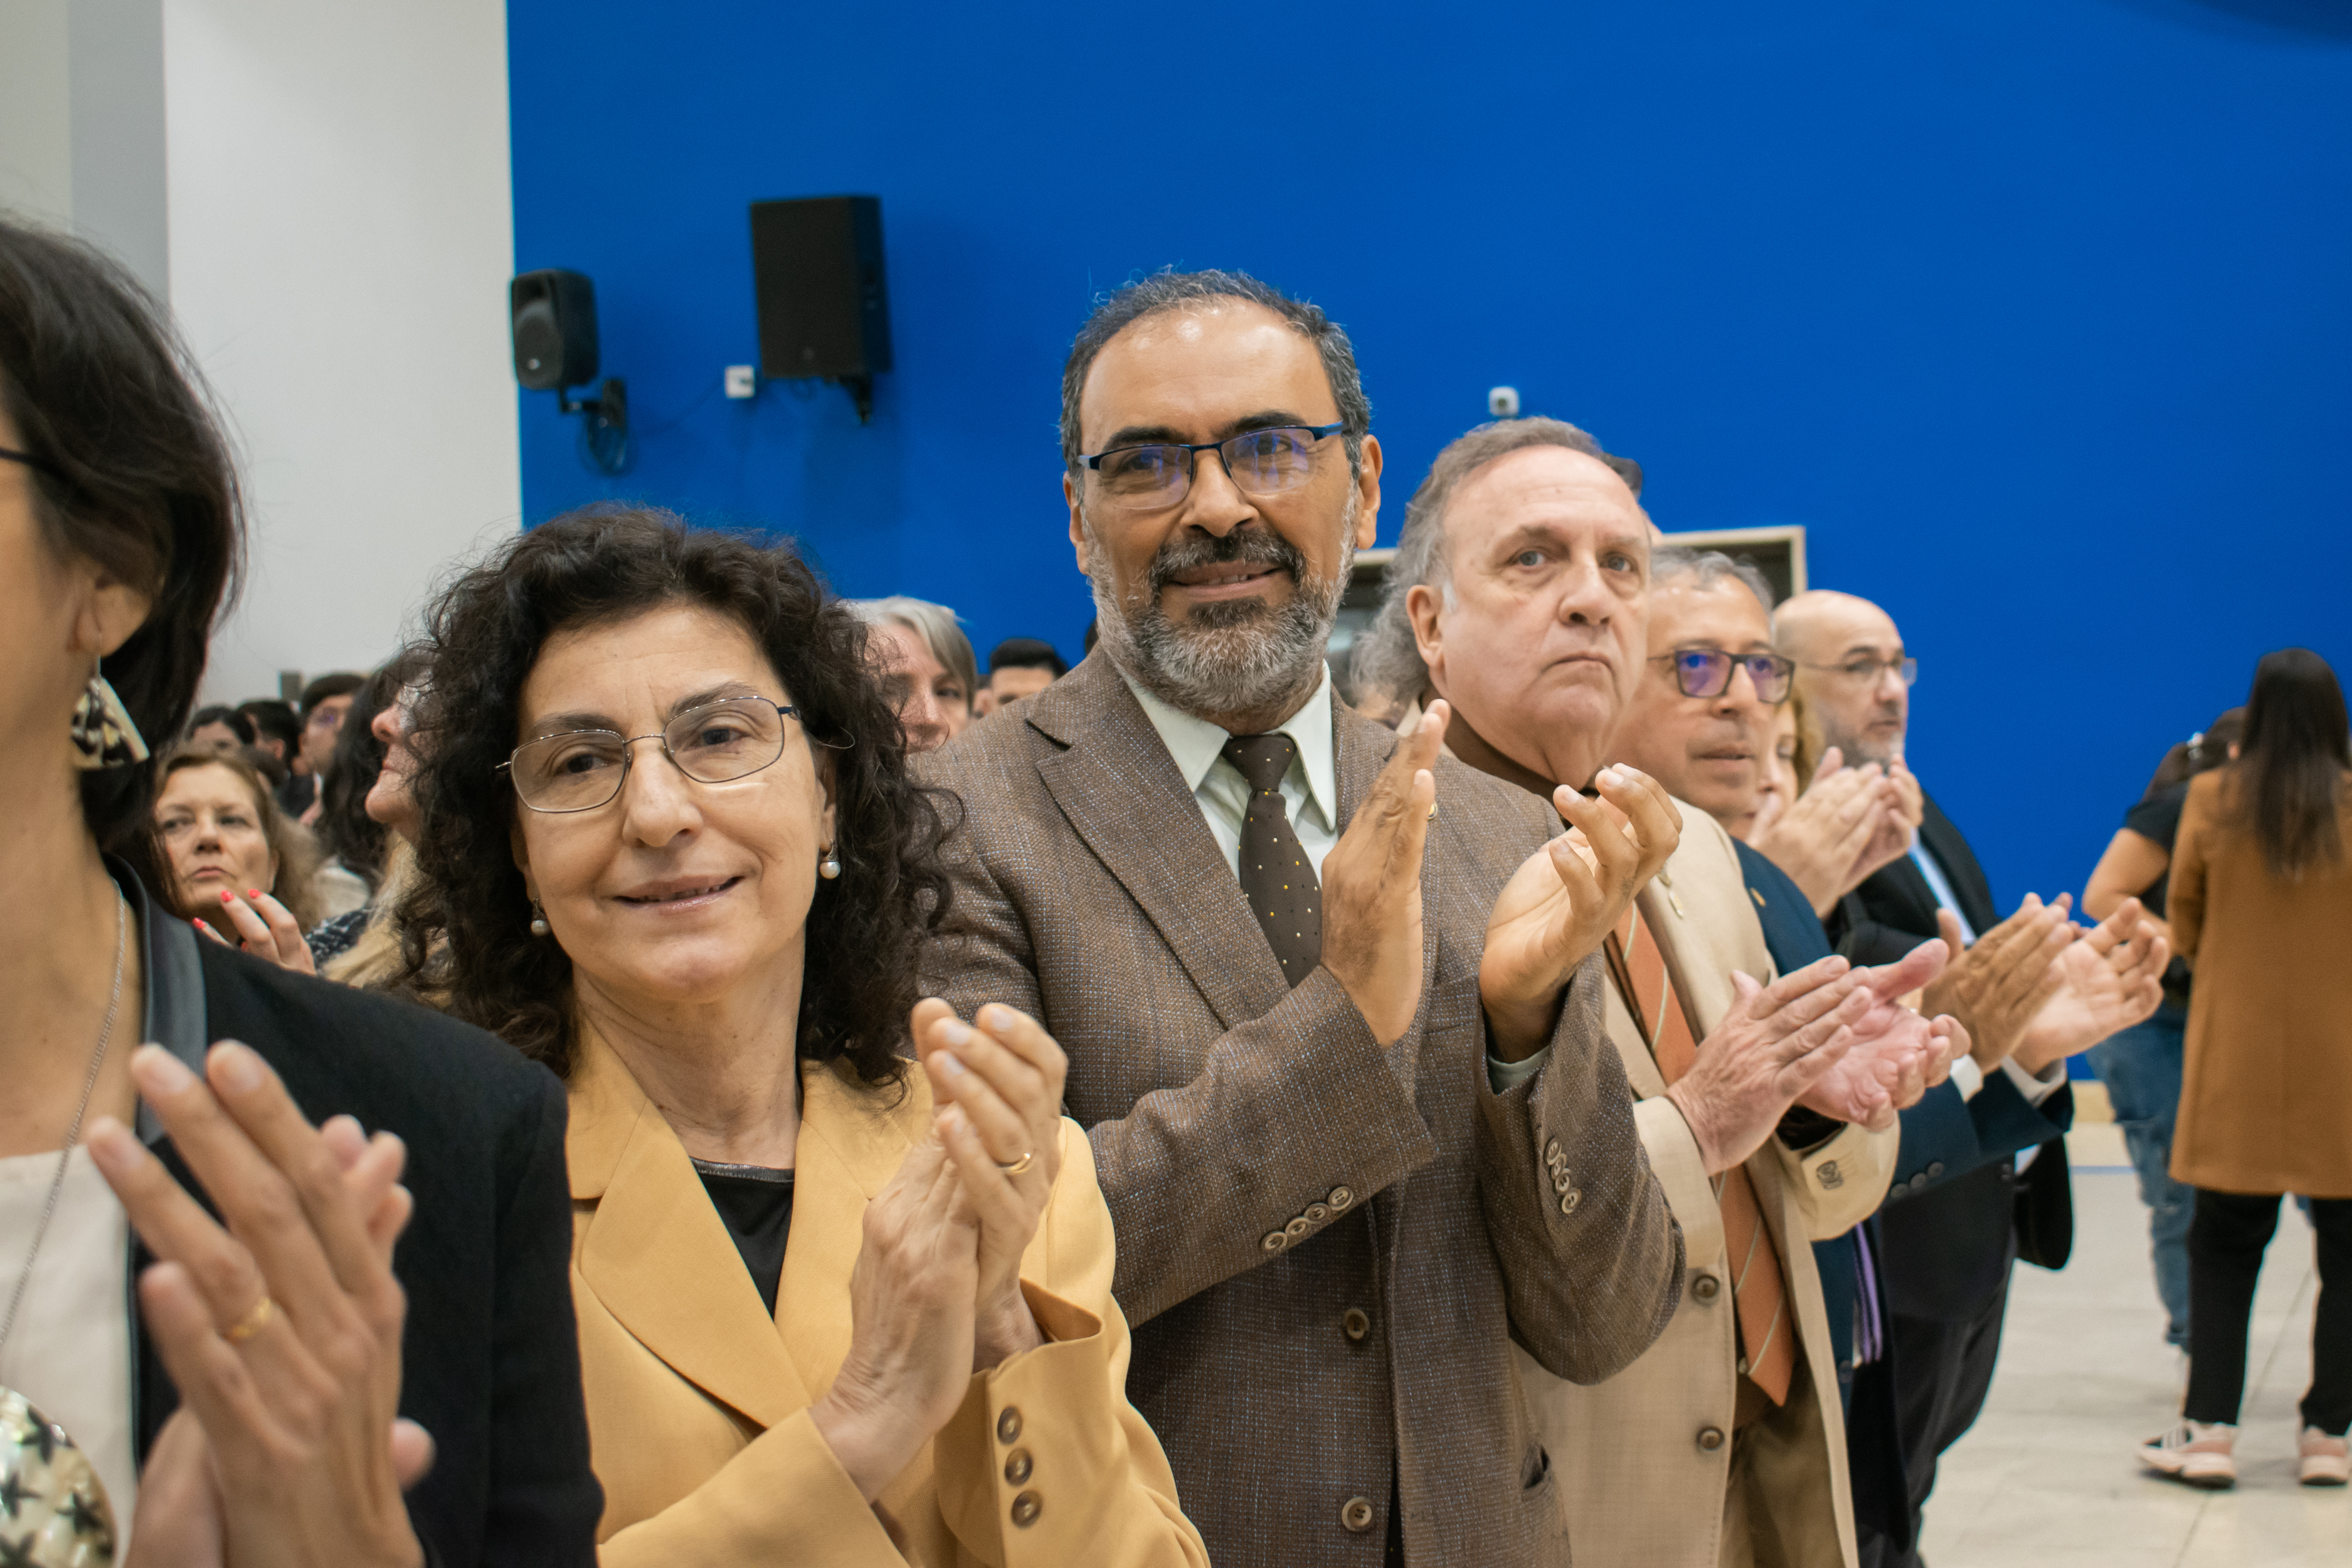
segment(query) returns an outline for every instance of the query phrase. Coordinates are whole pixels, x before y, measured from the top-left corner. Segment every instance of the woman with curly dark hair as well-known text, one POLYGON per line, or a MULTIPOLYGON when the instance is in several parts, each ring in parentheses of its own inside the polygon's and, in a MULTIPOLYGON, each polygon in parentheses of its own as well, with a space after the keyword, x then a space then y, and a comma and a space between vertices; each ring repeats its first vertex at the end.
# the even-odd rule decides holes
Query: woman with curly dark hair
POLYGON ((416 715, 419 888, 403 905, 411 982, 556 1069, 570 1085, 574 1285, 608 1564, 741 1561, 1202 1563, 1158 1442, 1124 1396, 1128 1333, 1110 1290, 1113 1237, 1082 1131, 1058 1116, 1065 1058, 1035 1023, 1004 1006, 982 1007, 974 1028, 917 992, 917 950, 948 896, 937 855, 947 802, 908 779, 904 735, 870 668, 866 630, 794 554, 647 510, 594 508, 543 524, 455 584, 430 616, 434 681, 416 715))

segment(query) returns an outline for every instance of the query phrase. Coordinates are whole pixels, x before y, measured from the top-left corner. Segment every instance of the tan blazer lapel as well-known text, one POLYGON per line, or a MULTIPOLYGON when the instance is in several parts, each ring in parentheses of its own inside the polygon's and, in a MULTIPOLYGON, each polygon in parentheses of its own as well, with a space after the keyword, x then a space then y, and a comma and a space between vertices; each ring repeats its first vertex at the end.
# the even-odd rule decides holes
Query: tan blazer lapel
POLYGON ((575 1256, 582 1280, 622 1325, 678 1374, 764 1428, 810 1404, 807 1389, 769 1319, 728 1233, 677 1136, 608 1046, 589 1033, 570 1087, 572 1108, 566 1151, 574 1200, 595 1204, 583 1220, 575 1256))
POLYGON ((1234 1027, 1268 1013, 1286 992, 1279 964, 1259 930, 1194 798, 1144 711, 1108 658, 1097 655, 1027 702, 1029 723, 1066 748, 1037 762, 1040 777, 1078 835, 1140 906, 1226 1028, 1234 1027))
POLYGON ((850 1346, 852 1325, 848 1285, 862 1245, 864 1209, 892 1180, 911 1147, 908 1129, 927 1128, 931 1100, 920 1068, 909 1069, 905 1100, 891 1107, 885 1097, 862 1089, 841 1068, 806 1062, 803 1066, 803 1121, 797 1147, 793 1215, 778 1295, 775 1329, 806 1387, 818 1398, 829 1389, 850 1346))

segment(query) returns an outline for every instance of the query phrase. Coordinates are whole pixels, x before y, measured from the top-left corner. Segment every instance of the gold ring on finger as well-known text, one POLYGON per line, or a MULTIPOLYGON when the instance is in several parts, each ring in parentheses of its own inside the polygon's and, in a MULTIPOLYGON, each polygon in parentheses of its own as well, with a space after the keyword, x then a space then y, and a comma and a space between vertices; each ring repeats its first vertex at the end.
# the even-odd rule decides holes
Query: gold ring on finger
POLYGON ((1034 1162, 1034 1154, 1033 1151, 1024 1152, 1016 1161, 1010 1163, 999 1163, 998 1169, 1009 1178, 1021 1175, 1030 1169, 1034 1162))
POLYGON ((223 1337, 232 1344, 240 1344, 255 1336, 270 1321, 277 1310, 271 1298, 264 1293, 247 1313, 224 1331, 223 1337))
POLYGON ((1433 800, 1428 810, 1427 820, 1433 822, 1438 819, 1439 814, 1439 805, 1433 800))

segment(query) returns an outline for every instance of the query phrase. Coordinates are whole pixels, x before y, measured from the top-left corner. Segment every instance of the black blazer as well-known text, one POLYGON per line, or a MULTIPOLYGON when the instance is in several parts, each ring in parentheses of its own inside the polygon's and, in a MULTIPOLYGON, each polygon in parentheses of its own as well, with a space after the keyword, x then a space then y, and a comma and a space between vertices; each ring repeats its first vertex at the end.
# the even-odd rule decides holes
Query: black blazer
MULTIPOLYGON (((427 1428, 438 1447, 434 1469, 408 1496, 411 1521, 436 1564, 593 1564, 603 1496, 591 1469, 570 1283, 571 1208, 565 1165, 566 1099, 557 1079, 489 1035, 425 1009, 289 972, 205 940, 148 897, 133 874, 115 870, 142 922, 148 988, 144 1035, 197 1069, 211 1042, 237 1038, 267 1059, 313 1122, 341 1112, 405 1140, 415 1213, 395 1251, 394 1269, 408 1296, 400 1412, 427 1428)), ((179 1397, 143 1329, 138 1335, 134 1420, 142 1459, 179 1397)), ((141 1133, 192 1194, 205 1195, 143 1106, 141 1133)), ((134 1274, 153 1258, 134 1246, 134 1274)))
MULTIPOLYGON (((1902 1315, 1957 1321, 1975 1316, 2006 1283, 2016 1244, 2016 1208, 2020 1186, 2012 1158, 2005 1156, 1886 1205, 1880 1215, 1882 1279, 1890 1308, 1902 1315)), ((1864 966, 1891 963, 1937 932, 1936 897, 1918 867, 1907 857, 1882 868, 1841 900, 1826 924, 1838 951, 1864 966)), ((2001 919, 1982 870, 1962 835, 1929 797, 1926 797, 1919 839, 1939 866, 1970 929, 1981 934, 2001 919)), ((2045 1142, 2028 1175, 2045 1213, 2071 1216, 2071 1190, 2063 1136, 2045 1142)), ((2034 1110, 2058 1130, 2072 1123, 2071 1089, 2062 1089, 2034 1110)))

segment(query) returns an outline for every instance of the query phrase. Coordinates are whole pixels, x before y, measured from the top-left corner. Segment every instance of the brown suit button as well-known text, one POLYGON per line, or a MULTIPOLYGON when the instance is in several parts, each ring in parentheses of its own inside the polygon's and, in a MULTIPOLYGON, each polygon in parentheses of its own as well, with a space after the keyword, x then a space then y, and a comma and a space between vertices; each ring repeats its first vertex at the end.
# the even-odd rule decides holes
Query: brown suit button
POLYGON ((1310 1227, 1307 1220, 1303 1215, 1293 1218, 1284 1227, 1285 1235, 1293 1240, 1305 1235, 1310 1227))
POLYGON ((1262 1240, 1262 1249, 1269 1253, 1275 1253, 1283 1250, 1287 1245, 1288 1237, 1284 1230, 1276 1230, 1268 1233, 1262 1240))
POLYGON ((1310 1224, 1318 1225, 1329 1217, 1331 1210, 1325 1204, 1314 1203, 1307 1205, 1304 1212, 1304 1216, 1310 1224))
POLYGON ((1011 1504, 1010 1516, 1015 1527, 1025 1529, 1034 1524, 1042 1511, 1042 1501, 1037 1492, 1032 1490, 1020 1492, 1011 1504))
POLYGON ((1559 1205, 1563 1215, 1572 1215, 1580 1205, 1581 1199, 1580 1190, 1572 1187, 1560 1195, 1559 1205))
POLYGON ((1352 1532, 1363 1532, 1370 1528, 1374 1520, 1374 1508, 1368 1498, 1358 1496, 1349 1499, 1343 1504, 1339 1513, 1340 1521, 1345 1529, 1352 1532))
POLYGON ((1361 1342, 1368 1336, 1370 1327, 1370 1316, 1361 1309, 1350 1308, 1343 1314, 1342 1326, 1347 1338, 1355 1342, 1361 1342))
POLYGON ((1702 1275, 1692 1285, 1692 1294, 1702 1302, 1711 1302, 1717 1299, 1720 1290, 1720 1282, 1714 1275, 1702 1275))
POLYGON ((1722 1448, 1726 1440, 1724 1432, 1719 1427, 1708 1426, 1702 1429, 1697 1436, 1697 1443, 1701 1449, 1707 1452, 1713 1452, 1722 1448))
POLYGON ((1558 1166, 1565 1162, 1560 1143, 1557 1137, 1552 1137, 1548 1142, 1545 1148, 1543 1157, 1547 1166, 1558 1166))
POLYGON ((1009 1484, 1019 1486, 1027 1482, 1033 1472, 1034 1465, 1031 1454, 1024 1448, 1015 1448, 1009 1456, 1003 1469, 1004 1478, 1009 1484))
POLYGON ((1330 1190, 1327 1201, 1333 1210, 1344 1210, 1351 1205, 1355 1198, 1352 1189, 1345 1185, 1339 1185, 1330 1190))
POLYGON ((1002 1444, 1011 1445, 1018 1439, 1023 1430, 1023 1416, 1016 1406, 1007 1406, 1001 1413, 995 1426, 997 1438, 1002 1444))

